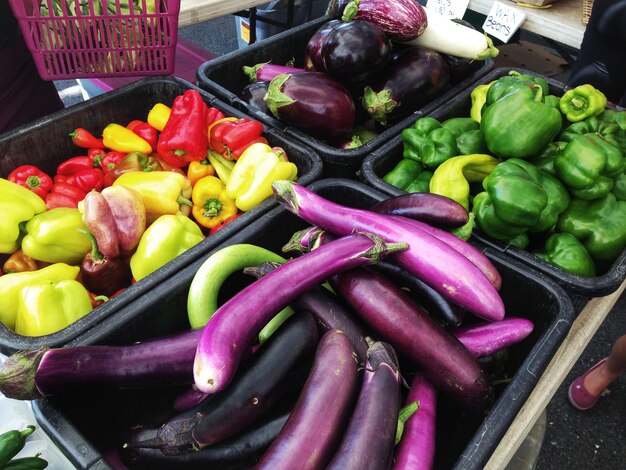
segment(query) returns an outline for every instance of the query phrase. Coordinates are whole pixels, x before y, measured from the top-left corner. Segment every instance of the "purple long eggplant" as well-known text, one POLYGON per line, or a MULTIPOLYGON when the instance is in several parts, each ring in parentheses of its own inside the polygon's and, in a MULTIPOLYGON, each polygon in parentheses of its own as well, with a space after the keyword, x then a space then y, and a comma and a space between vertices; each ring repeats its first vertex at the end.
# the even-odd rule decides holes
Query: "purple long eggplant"
POLYGON ((326 15, 330 18, 335 19, 339 19, 342 17, 345 7, 353 0, 330 0, 327 8, 326 15))
POLYGON ((406 357, 412 364, 416 365, 439 390, 467 409, 479 413, 487 409, 491 402, 493 392, 489 376, 482 370, 476 358, 447 330, 431 318, 410 299, 403 291, 387 278, 371 269, 360 267, 333 276, 330 280, 332 287, 358 314, 363 321, 383 340, 393 345, 399 355, 406 357))
POLYGON ((383 256, 397 250, 406 249, 406 243, 385 244, 378 238, 361 233, 339 238, 321 248, 287 261, 270 273, 246 287, 222 305, 203 329, 194 361, 194 381, 199 390, 208 393, 213 393, 225 388, 232 379, 238 368, 242 356, 252 341, 273 316, 288 305, 300 295, 340 271, 377 261, 383 256))
POLYGON ((254 107, 267 114, 271 114, 264 99, 270 82, 261 81, 252 83, 243 88, 239 94, 239 98, 249 105, 254 107))
POLYGON ((477 357, 483 357, 488 356, 504 348, 511 346, 520 342, 528 336, 533 330, 534 326, 533 322, 527 319, 519 317, 508 317, 499 322, 487 323, 479 323, 461 327, 453 332, 454 336, 467 347, 472 354, 477 357))
POLYGON ((485 320, 496 321, 504 317, 505 309, 503 301, 495 288, 478 268, 459 252, 433 236, 423 231, 412 230, 405 224, 398 223, 393 217, 375 213, 367 210, 351 208, 328 200, 299 184, 280 179, 272 184, 276 200, 285 208, 310 223, 337 235, 342 236, 357 231, 375 234, 388 242, 401 241, 408 243, 409 249, 390 256, 390 260, 405 268, 452 301, 485 320))
POLYGON ((355 353, 350 340, 340 330, 333 330, 324 334, 318 346, 315 357, 313 367, 290 416, 276 439, 255 468, 259 470, 310 470, 323 469, 332 457, 341 439, 348 422, 358 392, 359 378, 358 364, 354 357, 355 353))
POLYGON ((448 197, 432 193, 408 193, 390 197, 379 202, 370 208, 370 210, 382 214, 403 216, 445 229, 457 228, 467 223, 469 217, 468 212, 461 204, 448 197))
POLYGON ((194 407, 171 418, 161 426, 156 436, 144 441, 135 441, 127 446, 157 449, 168 455, 178 455, 199 450, 230 437, 239 432, 282 400, 289 391, 301 387, 306 377, 307 367, 313 358, 318 342, 317 326, 311 315, 304 311, 289 318, 253 356, 248 367, 240 371, 227 389, 221 393, 210 395, 194 407))
POLYGON ((344 136, 353 126, 356 112, 354 101, 346 87, 325 73, 313 72, 300 72, 279 75, 270 82, 266 98, 267 105, 274 116, 284 123, 315 136, 326 139, 344 136))
POLYGON ((344 23, 336 18, 325 23, 312 35, 307 44, 304 57, 304 69, 308 71, 326 72, 326 70, 321 53, 322 46, 328 35, 334 28, 344 23))
POLYGON ((244 66, 243 69, 244 74, 249 78, 250 82, 255 82, 264 81, 268 82, 277 76, 283 73, 295 73, 304 71, 303 68, 289 66, 277 64, 273 64, 269 61, 264 63, 260 63, 253 66, 244 66))
POLYGON ((433 50, 415 46, 400 50, 395 54, 382 72, 372 84, 364 88, 362 102, 364 108, 373 119, 383 125, 397 121, 415 112, 423 105, 431 101, 442 93, 450 81, 449 67, 443 55, 433 50))
POLYGON ((341 82, 349 84, 356 83, 361 83, 380 72, 390 59, 392 47, 389 39, 382 30, 372 23, 361 21, 350 21, 341 24, 331 30, 322 44, 321 55, 326 72, 341 82))
POLYGON ((402 381, 399 371, 398 360, 391 345, 381 342, 374 342, 368 350, 368 359, 356 405, 339 448, 326 468, 328 470, 382 470, 390 467, 395 441, 400 405, 400 386, 402 381))
POLYGON ((122 346, 104 346, 100 345, 57 348, 42 348, 35 350, 19 351, 10 356, 0 368, 0 391, 9 398, 28 400, 41 398, 46 396, 91 389, 117 389, 155 387, 169 385, 189 384, 193 382, 193 363, 197 346, 202 332, 192 330, 170 336, 122 346))
POLYGON ((422 6, 415 0, 353 0, 343 8, 342 20, 347 21, 355 19, 370 22, 382 29, 389 38, 395 41, 410 41, 420 36, 427 27, 427 16, 422 6))
POLYGON ((413 379, 405 402, 407 406, 412 403, 417 402, 419 406, 416 412, 409 417, 405 424, 401 439, 394 453, 394 464, 391 470, 430 470, 434 468, 436 432, 436 416, 437 394, 436 390, 422 374, 418 373, 413 379))

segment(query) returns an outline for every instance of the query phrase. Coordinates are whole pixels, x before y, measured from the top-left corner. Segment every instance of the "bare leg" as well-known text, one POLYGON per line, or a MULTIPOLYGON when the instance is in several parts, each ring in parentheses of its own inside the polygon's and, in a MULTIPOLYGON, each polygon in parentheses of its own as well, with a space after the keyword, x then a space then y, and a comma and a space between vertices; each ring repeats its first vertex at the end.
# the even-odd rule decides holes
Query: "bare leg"
POLYGON ((615 343, 606 361, 598 367, 594 369, 585 377, 584 384, 585 388, 591 395, 598 396, 618 377, 626 370, 626 335, 622 335, 615 343))

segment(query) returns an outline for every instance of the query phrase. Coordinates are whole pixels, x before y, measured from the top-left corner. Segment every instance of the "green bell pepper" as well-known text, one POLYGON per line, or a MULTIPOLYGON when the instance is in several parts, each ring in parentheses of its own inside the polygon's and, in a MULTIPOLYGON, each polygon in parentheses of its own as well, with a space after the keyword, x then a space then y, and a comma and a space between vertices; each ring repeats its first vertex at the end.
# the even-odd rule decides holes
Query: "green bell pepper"
POLYGON ((80 266, 73 266, 63 263, 55 263, 35 271, 28 271, 16 273, 11 273, 0 276, 0 322, 10 329, 14 331, 18 307, 18 299, 22 288, 35 283, 43 281, 50 282, 58 282, 64 280, 75 279, 78 275, 80 271, 80 266))
POLYGON ((554 167, 556 175, 569 189, 574 198, 590 200, 602 197, 613 189, 613 178, 623 172, 625 168, 625 162, 621 151, 597 134, 575 135, 559 155, 554 159, 554 167))
POLYGON ((416 120, 414 124, 410 127, 402 130, 401 135, 401 139, 403 143, 403 158, 408 158, 416 161, 428 168, 435 168, 449 158, 453 156, 457 155, 456 139, 453 133, 442 125, 437 119, 430 117, 424 117, 416 120))
POLYGON ((620 111, 613 109, 605 108, 604 111, 597 116, 601 121, 606 121, 617 124, 623 131, 626 131, 626 110, 620 110, 620 111))
POLYGON ((80 264, 87 253, 91 251, 91 243, 88 237, 79 232, 79 229, 89 231, 82 219, 82 215, 77 208, 59 207, 38 214, 26 223, 26 234, 23 239, 21 247, 25 254, 36 260, 52 263, 80 264))
POLYGON ((618 257, 626 246, 626 201, 618 201, 613 193, 609 193, 603 197, 590 201, 578 199, 573 199, 568 207, 561 215, 557 224, 557 231, 571 234, 584 244, 594 261, 612 262, 618 257))
POLYGON ((131 257, 130 262, 131 271, 134 279, 138 281, 160 268, 203 240, 204 236, 199 226, 187 216, 180 214, 165 214, 156 219, 146 230, 142 236, 135 252, 131 257))
POLYGON ((507 75, 502 77, 492 83, 487 92, 485 105, 482 110, 483 114, 486 108, 504 97, 521 89, 530 89, 537 98, 543 101, 545 97, 549 95, 549 85, 543 78, 534 76, 527 74, 522 74, 516 71, 512 71, 507 75))
POLYGON ((560 155, 567 144, 567 142, 557 141, 552 141, 539 154, 531 158, 529 162, 542 171, 543 171, 556 177, 556 172, 554 168, 554 162, 558 155, 560 155))
POLYGON ((532 252, 534 255, 555 266, 559 267, 565 271, 579 276, 592 277, 596 275, 596 271, 594 262, 584 245, 572 235, 568 233, 553 233, 545 242, 543 249, 532 252))
POLYGON ((455 117, 442 122, 442 126, 450 130, 455 136, 458 155, 467 155, 481 153, 486 153, 487 149, 482 132, 481 132, 479 123, 473 119, 468 117, 455 117))
POLYGON ((32 283, 22 288, 19 294, 15 327, 15 333, 26 336, 39 336, 51 334, 60 331, 92 311, 92 305, 90 296, 86 288, 79 282, 73 279, 69 279, 56 282, 48 281, 40 281, 32 283))
POLYGON ((406 158, 403 158, 395 165, 393 169, 383 176, 383 180, 389 184, 398 188, 404 190, 423 172, 423 165, 417 161, 406 158))
POLYGON ((622 172, 613 179, 614 183, 612 191, 611 191, 615 196, 617 200, 626 201, 626 172, 622 172))
POLYGON ((549 106, 560 110, 560 97, 556 95, 548 95, 544 97, 544 102, 549 106))
POLYGON ((470 155, 461 155, 450 158, 441 164, 434 172, 429 185, 429 192, 446 196, 454 200, 469 210, 470 200, 470 183, 480 183, 493 171, 500 162, 498 159, 486 154, 474 154, 470 155))
POLYGON ((561 130, 562 120, 560 111, 546 104, 542 100, 541 88, 537 84, 515 89, 492 104, 487 106, 481 120, 481 127, 488 149, 495 155, 501 158, 528 158, 538 154, 548 145, 561 130))
POLYGON ((560 213, 566 209, 570 201, 568 193, 564 186, 554 177, 541 171, 525 160, 519 159, 509 159, 497 165, 493 172, 483 180, 483 191, 474 198, 474 209, 477 224, 481 230, 489 236, 499 240, 508 241, 527 232, 541 233, 551 230, 556 224, 560 213))
POLYGON ((565 116, 568 121, 573 122, 581 121, 591 116, 595 116, 599 114, 604 110, 607 103, 607 99, 603 92, 597 89, 592 84, 582 84, 565 92, 561 98, 559 105, 561 111, 565 116))
POLYGON ((33 218, 35 215, 46 211, 46 206, 44 200, 36 194, 22 186, 0 177, 0 213, 2 213, 2 228, 0 228, 0 253, 8 254, 15 252, 19 248, 21 235, 20 224, 33 218))
POLYGON ((622 152, 626 154, 626 132, 617 123, 602 119, 602 116, 592 116, 584 120, 573 123, 563 129, 556 140, 568 142, 578 135, 592 134, 596 134, 600 136, 610 143, 619 148, 622 152))

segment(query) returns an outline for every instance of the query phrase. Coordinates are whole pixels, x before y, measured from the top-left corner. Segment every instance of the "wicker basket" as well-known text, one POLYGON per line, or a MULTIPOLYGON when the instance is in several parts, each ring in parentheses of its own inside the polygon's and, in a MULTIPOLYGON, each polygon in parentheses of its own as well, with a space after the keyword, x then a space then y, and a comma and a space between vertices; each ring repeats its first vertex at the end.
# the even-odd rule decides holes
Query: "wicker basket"
POLYGON ((180 0, 8 0, 41 76, 45 80, 51 80, 121 76, 169 75, 174 71, 176 47, 178 35, 178 16, 180 8, 180 0))
POLYGON ((592 0, 582 0, 582 24, 587 25, 590 17, 594 1, 592 0))

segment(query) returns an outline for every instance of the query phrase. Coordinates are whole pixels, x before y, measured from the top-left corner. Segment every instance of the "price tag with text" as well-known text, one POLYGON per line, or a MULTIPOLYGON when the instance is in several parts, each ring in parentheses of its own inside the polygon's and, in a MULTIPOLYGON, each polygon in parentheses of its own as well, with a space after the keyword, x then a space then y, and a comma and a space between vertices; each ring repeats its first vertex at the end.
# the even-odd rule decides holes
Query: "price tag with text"
POLYGON ((483 26, 484 32, 499 39, 506 44, 512 36, 521 26, 525 19, 525 14, 513 7, 508 6, 495 0, 483 26))
POLYGON ((463 18, 469 4, 469 0, 428 0, 426 5, 428 9, 448 18, 463 18))

